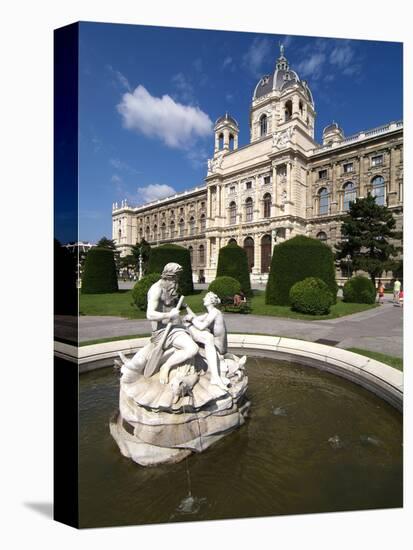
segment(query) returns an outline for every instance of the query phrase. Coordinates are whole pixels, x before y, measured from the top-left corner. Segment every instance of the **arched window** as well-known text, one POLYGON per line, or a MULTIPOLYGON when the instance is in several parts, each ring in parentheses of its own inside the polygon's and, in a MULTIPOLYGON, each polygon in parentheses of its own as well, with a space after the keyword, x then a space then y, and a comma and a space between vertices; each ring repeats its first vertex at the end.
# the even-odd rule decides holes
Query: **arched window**
POLYGON ((148 226, 146 226, 145 235, 146 240, 149 241, 150 239, 150 227, 148 226))
POLYGON ((156 240, 158 236, 157 233, 157 225, 155 224, 153 228, 153 236, 154 240, 156 240))
POLYGON ((253 201, 251 197, 249 197, 246 199, 245 206, 245 214, 246 222, 249 222, 253 220, 253 201))
POLYGON ((161 228, 161 238, 164 239, 166 238, 166 227, 165 223, 162 223, 161 228))
POLYGON ((190 235, 194 235, 195 233, 195 220, 193 216, 191 216, 189 222, 190 235))
POLYGON ((269 271, 271 260, 271 235, 264 235, 261 240, 261 273, 268 273, 269 271))
POLYGON ((267 133, 267 115, 263 114, 260 118, 260 136, 265 136, 267 133))
POLYGON ((171 238, 175 237, 175 225, 174 221, 171 221, 170 226, 170 236, 171 238))
POLYGON ((179 236, 182 237, 184 236, 184 231, 185 227, 184 220, 181 218, 179 222, 179 236))
POLYGON ((201 244, 199 247, 199 264, 202 265, 205 263, 205 250, 204 245, 201 244))
POLYGON ((237 243, 236 239, 232 238, 230 240, 229 238, 228 244, 237 244, 237 243))
POLYGON ((268 193, 266 193, 263 198, 263 216, 264 218, 268 218, 271 217, 271 195, 268 193))
POLYGON ((229 134, 229 148, 230 150, 234 150, 234 138, 233 134, 229 134))
POLYGON ((201 233, 204 233, 206 229, 206 218, 205 214, 202 214, 200 218, 200 229, 201 233))
POLYGON ((143 233, 143 231, 141 227, 139 230, 139 240, 142 241, 143 233))
POLYGON ((316 238, 321 241, 327 241, 327 234, 325 232, 321 231, 317 233, 316 238))
POLYGON ((122 233, 120 228, 118 231, 118 240, 120 243, 121 239, 121 235, 122 233))
POLYGON ((328 214, 329 208, 329 196, 327 188, 321 188, 318 193, 319 203, 319 215, 324 215, 328 214))
POLYGON ((348 182, 344 184, 343 188, 344 192, 343 201, 343 210, 348 211, 350 208, 350 202, 354 202, 356 198, 356 193, 355 186, 353 182, 348 182))
POLYGON ((299 108, 300 114, 302 117, 303 113, 303 109, 304 109, 303 103, 300 99, 299 104, 299 108))
POLYGON ((193 247, 191 246, 189 246, 188 251, 189 249, 190 257, 191 264, 193 264, 193 247))
POLYGON ((224 140, 224 136, 222 132, 221 135, 220 133, 218 137, 219 145, 219 150, 222 150, 223 148, 224 140))
POLYGON ((293 101, 289 100, 285 103, 284 114, 285 121, 286 121, 290 120, 292 116, 292 102, 293 101))
POLYGON ((376 200, 376 204, 383 206, 384 206, 386 202, 385 197, 385 185, 384 178, 381 176, 375 176, 372 180, 371 182, 372 186, 372 195, 376 200))
POLYGON ((231 224, 235 224, 237 220, 237 210, 236 203, 233 201, 232 201, 229 206, 229 223, 231 224))
POLYGON ((246 252, 247 256, 249 271, 251 272, 254 265, 254 241, 251 237, 247 237, 244 241, 244 248, 246 252))

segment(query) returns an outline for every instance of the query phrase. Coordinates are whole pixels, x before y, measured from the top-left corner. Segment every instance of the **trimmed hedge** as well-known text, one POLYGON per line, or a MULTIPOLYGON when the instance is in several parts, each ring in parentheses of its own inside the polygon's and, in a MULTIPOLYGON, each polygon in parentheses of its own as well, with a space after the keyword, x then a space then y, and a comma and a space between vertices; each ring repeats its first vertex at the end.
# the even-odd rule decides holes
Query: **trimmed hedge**
POLYGON ((293 310, 312 315, 321 315, 329 313, 331 305, 334 303, 332 294, 327 284, 319 278, 310 277, 296 283, 291 287, 289 295, 291 305, 293 310))
POLYGON ((92 247, 89 251, 86 257, 82 282, 82 293, 87 294, 110 293, 118 291, 118 286, 116 268, 113 250, 97 247, 92 247))
POLYGON ((164 266, 168 263, 172 262, 177 263, 182 266, 183 270, 179 279, 179 293, 185 295, 193 294, 194 291, 193 284, 191 262, 190 254, 189 250, 181 246, 173 244, 167 244, 152 248, 151 247, 147 271, 147 274, 154 273, 162 273, 164 266))
POLYGON ((291 287, 297 282, 309 277, 319 278, 327 284, 332 294, 334 302, 336 302, 337 288, 333 253, 329 246, 316 239, 303 236, 297 236, 274 246, 270 271, 266 289, 266 304, 279 305, 290 305, 289 295, 291 287))
POLYGON ((246 296, 252 296, 249 269, 246 251, 235 243, 230 243, 220 249, 219 253, 216 277, 231 277, 239 281, 242 290, 246 296))
POLYGON ((208 287, 208 291, 213 292, 218 295, 222 302, 223 298, 232 297, 241 291, 241 286, 238 280, 232 277, 222 276, 223 277, 218 277, 213 281, 212 281, 208 287))
POLYGON ((359 275, 352 278, 346 282, 343 288, 343 301, 353 303, 362 303, 371 304, 375 303, 376 297, 376 291, 375 287, 373 283, 369 278, 359 275))
POLYGON ((146 311, 147 307, 147 294, 151 286, 155 283, 161 278, 161 274, 157 273, 152 273, 145 276, 139 281, 135 284, 132 293, 132 299, 134 304, 137 308, 141 310, 146 311))

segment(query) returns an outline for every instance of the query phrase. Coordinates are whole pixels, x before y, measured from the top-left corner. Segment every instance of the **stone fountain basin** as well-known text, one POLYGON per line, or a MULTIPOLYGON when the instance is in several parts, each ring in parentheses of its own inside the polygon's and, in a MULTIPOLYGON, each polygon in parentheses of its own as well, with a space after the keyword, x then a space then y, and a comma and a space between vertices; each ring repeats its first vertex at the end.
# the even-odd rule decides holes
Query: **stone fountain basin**
MULTIPOLYGON (((277 336, 267 336, 248 334, 228 334, 228 349, 235 354, 255 356, 277 359, 327 371, 333 374, 349 380, 367 389, 386 401, 400 411, 403 411, 403 373, 383 363, 349 351, 322 344, 277 336)), ((55 341, 55 355, 78 364, 79 373, 85 372, 113 365, 113 361, 121 350, 127 356, 135 353, 149 342, 149 337, 123 340, 85 346, 79 348, 55 341)))

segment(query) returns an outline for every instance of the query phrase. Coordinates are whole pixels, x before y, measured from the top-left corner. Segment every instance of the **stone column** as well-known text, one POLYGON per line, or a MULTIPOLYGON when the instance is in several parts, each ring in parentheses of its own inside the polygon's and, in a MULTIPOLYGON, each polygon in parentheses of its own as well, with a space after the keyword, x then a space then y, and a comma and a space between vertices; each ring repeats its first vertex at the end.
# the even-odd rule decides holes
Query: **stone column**
POLYGON ((262 217, 262 213, 260 209, 260 199, 259 201, 260 191, 259 178, 257 175, 252 179, 254 179, 255 187, 254 202, 253 217, 253 221, 257 221, 258 220, 262 217))
POLYGON ((235 134, 234 137, 234 150, 238 148, 238 134, 235 134))
POLYGON ((216 153, 219 149, 219 133, 217 132, 215 132, 215 145, 214 150, 216 153))
POLYGON ((276 166, 274 163, 272 166, 272 195, 271 216, 275 217, 277 213, 276 210, 276 206, 274 205, 278 204, 277 195, 277 187, 276 174, 277 176, 276 170, 276 166))
POLYGON ((223 132, 224 138, 223 145, 223 149, 225 150, 229 150, 229 129, 227 128, 225 128, 223 132))

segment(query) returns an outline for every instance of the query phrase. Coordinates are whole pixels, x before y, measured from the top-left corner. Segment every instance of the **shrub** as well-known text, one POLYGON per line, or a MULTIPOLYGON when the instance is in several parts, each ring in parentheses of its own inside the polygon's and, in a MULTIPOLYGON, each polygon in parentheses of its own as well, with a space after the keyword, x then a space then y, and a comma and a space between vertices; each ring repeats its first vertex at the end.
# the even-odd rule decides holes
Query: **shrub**
POLYGON ((145 276, 133 286, 132 295, 133 304, 139 309, 145 311, 147 308, 147 294, 151 286, 158 281, 162 276, 158 273, 152 273, 145 276))
POLYGON ((329 313, 331 305, 334 303, 332 294, 327 284, 319 278, 310 277, 294 284, 290 290, 289 296, 292 308, 296 311, 312 315, 321 315, 329 313))
POLYGON ((343 290, 343 302, 374 304, 375 303, 376 295, 376 291, 374 285, 370 279, 366 277, 362 276, 355 276, 345 283, 343 290))
POLYGON ((113 250, 97 247, 92 247, 88 253, 85 261, 83 278, 82 279, 82 293, 86 294, 105 293, 110 293, 118 291, 118 284, 113 250))
POLYGON ((222 247, 219 252, 217 271, 216 278, 224 277, 231 277, 239 281, 242 290, 247 297, 252 295, 247 255, 244 249, 240 247, 235 243, 231 243, 226 246, 222 247))
POLYGON ((337 285, 335 279, 335 270, 333 253, 329 246, 316 239, 303 236, 297 236, 274 246, 270 272, 266 288, 266 303, 274 305, 290 305, 289 293, 291 288, 296 282, 301 281, 308 277, 314 277, 323 280, 328 286, 333 297, 333 303, 336 303, 337 285))
POLYGON ((237 280, 232 277, 225 276, 218 277, 209 284, 208 291, 215 292, 223 302, 227 298, 231 298, 231 302, 233 302, 232 297, 241 291, 241 286, 238 280, 237 280))
POLYGON ((185 295, 193 294, 193 286, 191 262, 189 250, 181 246, 172 244, 167 244, 152 248, 151 247, 149 258, 147 273, 162 273, 164 267, 167 263, 174 262, 182 266, 183 270, 180 276, 179 283, 179 293, 185 295))

